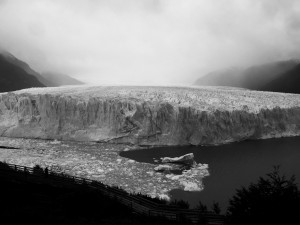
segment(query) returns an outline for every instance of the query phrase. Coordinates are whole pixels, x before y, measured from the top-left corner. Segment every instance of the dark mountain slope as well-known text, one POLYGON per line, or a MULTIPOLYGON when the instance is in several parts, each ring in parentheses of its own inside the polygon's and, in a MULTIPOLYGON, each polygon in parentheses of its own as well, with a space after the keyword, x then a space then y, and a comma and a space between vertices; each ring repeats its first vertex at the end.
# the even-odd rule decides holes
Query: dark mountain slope
POLYGON ((280 77, 285 73, 291 70, 299 65, 299 61, 295 60, 289 60, 285 61, 278 61, 266 64, 254 66, 244 69, 240 69, 236 68, 223 70, 215 71, 204 76, 198 79, 195 83, 195 85, 225 86, 239 87, 257 90, 265 90, 264 88, 267 84, 276 79, 280 77))
POLYGON ((4 50, 0 50, 0 54, 4 60, 5 60, 11 64, 22 69, 23 70, 28 74, 33 76, 37 78, 37 80, 45 86, 49 87, 53 87, 65 85, 79 85, 84 84, 84 83, 73 78, 67 75, 56 73, 43 73, 41 74, 33 70, 28 64, 23 61, 20 60, 10 53, 4 50))
POLYGON ((40 82, 36 77, 28 73, 23 69, 8 61, 5 56, 4 56, 0 54, 0 92, 4 92, 13 91, 26 88, 37 87, 44 87, 45 85, 40 82))
POLYGON ((247 69, 243 72, 243 78, 242 87, 257 90, 264 90, 264 86, 273 80, 279 77, 284 73, 294 68, 298 65, 299 62, 295 60, 289 60, 287 61, 279 61, 261 65, 257 66, 254 66, 247 69))
POLYGON ((46 73, 41 73, 42 78, 43 77, 54 85, 56 86, 69 85, 80 85, 84 84, 84 83, 78 80, 67 75, 58 73, 50 72, 44 72, 46 73))
POLYGON ((195 83, 195 85, 214 86, 228 86, 241 87, 242 83, 242 77, 239 75, 243 72, 241 69, 237 68, 230 68, 228 69, 215 71, 211 72, 204 76, 198 79, 195 83))
POLYGON ((5 51, 1 53, 1 54, 6 60, 17 67, 19 67, 23 69, 28 74, 32 75, 37 78, 39 82, 46 86, 50 87, 57 86, 53 84, 53 83, 46 79, 37 72, 32 69, 28 64, 20 60, 11 54, 11 53, 5 51))
POLYGON ((273 80, 263 87, 262 86, 262 90, 269 91, 277 92, 294 93, 300 94, 300 65, 299 63, 296 67, 288 71, 283 74, 278 78, 273 80))

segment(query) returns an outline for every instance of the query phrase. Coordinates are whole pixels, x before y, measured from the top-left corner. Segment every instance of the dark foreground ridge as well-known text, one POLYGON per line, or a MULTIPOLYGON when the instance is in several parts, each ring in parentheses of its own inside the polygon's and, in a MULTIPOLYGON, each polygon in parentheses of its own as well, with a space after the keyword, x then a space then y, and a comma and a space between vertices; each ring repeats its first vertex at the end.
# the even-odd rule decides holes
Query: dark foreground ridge
POLYGON ((156 203, 147 199, 147 197, 139 195, 132 195, 118 188, 110 187, 99 182, 52 172, 37 166, 33 168, 10 164, 0 163, 1 208, 0 211, 2 221, 9 221, 10 224, 21 224, 25 223, 32 224, 131 224, 217 224, 224 224, 224 217, 210 212, 201 213, 197 210, 180 209, 179 207, 156 203))

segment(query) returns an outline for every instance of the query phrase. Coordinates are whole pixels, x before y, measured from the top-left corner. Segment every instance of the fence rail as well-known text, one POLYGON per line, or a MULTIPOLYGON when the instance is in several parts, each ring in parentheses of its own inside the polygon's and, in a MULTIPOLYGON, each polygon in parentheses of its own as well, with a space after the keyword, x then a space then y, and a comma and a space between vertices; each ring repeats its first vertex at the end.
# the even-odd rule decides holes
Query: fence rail
MULTIPOLYGON (((50 170, 46 173, 42 171, 35 170, 34 168, 13 164, 5 163, 11 169, 31 174, 35 176, 46 177, 62 183, 70 183, 72 181, 77 184, 85 184, 91 188, 96 189, 100 191, 105 195, 109 197, 117 200, 121 203, 131 208, 134 212, 142 215, 151 216, 161 216, 167 218, 171 220, 175 220, 179 221, 183 219, 183 218, 189 220, 194 224, 215 225, 221 225, 225 224, 224 216, 215 214, 211 212, 200 213, 199 210, 191 209, 181 209, 175 206, 160 204, 135 195, 132 195, 120 189, 106 185, 98 181, 80 177, 68 175, 63 173, 57 173, 50 170)), ((5 167, 0 167, 1 171, 5 170, 5 167)))

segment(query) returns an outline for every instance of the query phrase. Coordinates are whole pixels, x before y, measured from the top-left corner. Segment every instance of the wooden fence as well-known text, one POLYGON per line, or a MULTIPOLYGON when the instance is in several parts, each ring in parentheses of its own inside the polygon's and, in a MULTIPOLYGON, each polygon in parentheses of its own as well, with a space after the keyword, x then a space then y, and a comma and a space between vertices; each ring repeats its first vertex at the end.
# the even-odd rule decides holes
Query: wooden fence
MULTIPOLYGON (((39 170, 29 167, 12 164, 6 164, 9 168, 9 170, 21 171, 32 175, 46 178, 58 182, 66 184, 70 184, 70 180, 71 181, 76 184, 86 184, 88 187, 96 189, 100 191, 105 195, 109 197, 117 200, 121 203, 129 207, 136 213, 141 215, 150 216, 159 216, 167 218, 171 220, 181 221, 188 220, 195 224, 214 225, 221 225, 225 224, 225 217, 222 215, 218 215, 211 212, 207 212, 203 213, 198 210, 192 209, 181 209, 176 206, 167 205, 163 204, 159 204, 136 195, 132 195, 128 193, 121 189, 115 187, 111 187, 102 183, 98 181, 75 176, 71 176, 63 173, 57 173, 50 170, 46 173, 42 170, 39 170)), ((6 168, 1 166, 0 168, 2 171, 6 168)))

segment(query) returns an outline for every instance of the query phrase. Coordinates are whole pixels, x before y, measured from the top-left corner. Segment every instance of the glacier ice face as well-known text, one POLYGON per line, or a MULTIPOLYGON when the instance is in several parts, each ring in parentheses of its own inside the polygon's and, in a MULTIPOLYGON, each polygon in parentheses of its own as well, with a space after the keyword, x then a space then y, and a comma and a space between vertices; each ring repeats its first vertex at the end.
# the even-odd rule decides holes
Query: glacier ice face
POLYGON ((300 135, 300 95, 251 91, 250 90, 209 87, 190 88, 186 87, 68 87, 27 89, 19 91, 0 94, 0 136, 81 141, 93 141, 119 143, 129 143, 143 145, 204 145, 219 144, 246 139, 267 138, 300 135))

